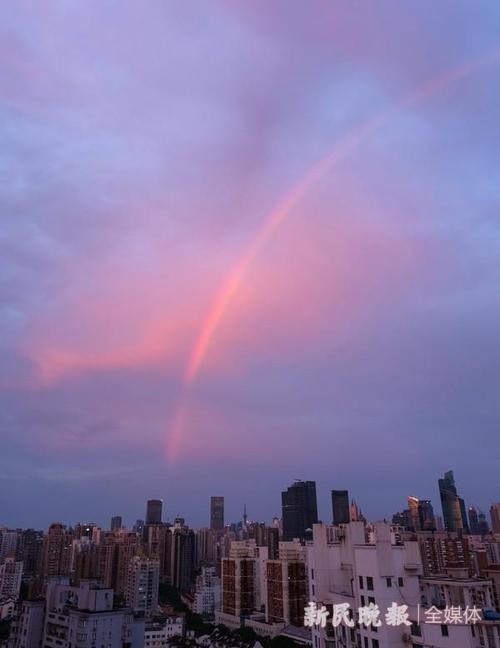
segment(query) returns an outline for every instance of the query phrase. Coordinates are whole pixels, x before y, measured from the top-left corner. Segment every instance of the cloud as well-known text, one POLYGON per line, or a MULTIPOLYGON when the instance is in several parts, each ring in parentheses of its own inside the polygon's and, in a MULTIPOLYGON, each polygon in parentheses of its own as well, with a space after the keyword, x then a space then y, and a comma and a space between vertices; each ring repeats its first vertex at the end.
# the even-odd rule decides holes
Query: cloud
MULTIPOLYGON (((326 486, 333 460, 340 480, 351 478, 341 458, 347 453, 360 491, 369 501, 371 481, 414 456, 422 476, 413 486, 424 489, 451 461, 470 497, 480 504, 496 477, 488 463, 479 480, 471 467, 496 434, 498 283, 499 126, 494 107, 499 101, 498 62, 493 60, 423 101, 401 107, 308 193, 251 265, 213 340, 201 372, 187 399, 186 434, 178 466, 165 467, 163 447, 178 403, 183 373, 199 328, 219 288, 278 201, 316 161, 357 125, 438 76, 482 60, 497 46, 500 12, 487 2, 480 11, 449 1, 432 11, 387 0, 371 7, 316 1, 306 8, 299 2, 148 3, 146 7, 110 2, 67 2, 57 11, 24 4, 2 7, 0 199, 0 441, 11 480, 31 474, 45 482, 48 512, 53 494, 48 481, 73 484, 74 509, 87 501, 79 486, 120 474, 123 466, 134 468, 134 497, 146 495, 148 476, 154 473, 154 489, 161 490, 167 474, 191 473, 193 497, 177 495, 195 516, 198 509, 194 492, 222 485, 199 468, 209 461, 232 482, 242 456, 255 475, 267 446, 266 464, 277 467, 271 483, 286 484, 303 465, 326 486), (483 445, 468 446, 472 429, 483 445)), ((405 490, 407 475, 399 475, 385 500, 380 516, 393 506, 392 493, 405 490)), ((29 489, 20 486, 12 516, 29 504, 29 489)))

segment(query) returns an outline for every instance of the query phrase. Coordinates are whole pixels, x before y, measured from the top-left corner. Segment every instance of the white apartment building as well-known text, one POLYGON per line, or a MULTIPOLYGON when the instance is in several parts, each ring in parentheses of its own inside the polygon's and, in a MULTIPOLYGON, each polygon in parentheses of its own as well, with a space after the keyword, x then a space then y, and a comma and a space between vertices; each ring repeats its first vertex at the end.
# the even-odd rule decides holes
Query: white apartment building
POLYGON ((192 608, 194 612, 208 618, 214 618, 215 610, 219 608, 221 597, 221 583, 220 578, 216 575, 216 571, 214 567, 202 567, 200 575, 197 577, 193 603, 192 608))
POLYGON ((481 619, 476 625, 445 623, 444 611, 446 606, 453 606, 486 608, 492 604, 491 589, 492 582, 487 579, 472 579, 444 577, 423 578, 421 558, 417 541, 398 543, 388 524, 376 523, 368 534, 362 522, 354 522, 338 527, 331 527, 320 524, 314 525, 312 542, 308 544, 309 598, 320 607, 324 604, 330 616, 325 628, 314 624, 312 630, 313 648, 406 648, 411 645, 425 648, 500 648, 498 641, 498 621, 481 619), (359 623, 358 609, 371 604, 379 606, 381 626, 359 623), (335 605, 350 604, 349 622, 333 627, 331 620, 335 605), (401 624, 389 625, 384 616, 394 604, 407 614, 401 624), (432 618, 426 614, 433 605, 436 616, 432 618))
POLYGON ((420 621, 424 616, 424 622, 411 629, 413 645, 422 647, 433 646, 440 648, 454 648, 458 646, 465 648, 500 648, 500 614, 493 612, 493 602, 492 583, 491 579, 475 578, 470 578, 464 575, 460 576, 437 576, 422 578, 420 582, 421 588, 421 600, 420 621), (436 611, 440 611, 445 622, 445 609, 463 609, 475 607, 485 611, 484 616, 488 617, 488 609, 491 613, 489 619, 480 619, 476 624, 466 625, 447 623, 428 623, 425 612, 422 616, 422 609, 430 609, 432 605, 436 611))
POLYGON ((61 576, 50 580, 47 587, 45 619, 42 643, 42 648, 107 648, 133 648, 133 616, 131 610, 127 608, 113 609, 113 590, 103 587, 92 581, 83 581, 78 588, 69 585, 69 579, 61 576))
POLYGON ((18 600, 21 586, 23 570, 23 565, 22 561, 17 561, 12 557, 7 557, 2 565, 0 565, 0 602, 10 598, 18 600))
POLYGON ((160 565, 159 560, 139 556, 135 556, 129 561, 127 577, 126 592, 126 601, 128 606, 132 609, 134 613, 143 613, 146 618, 150 617, 158 610, 159 580, 160 565))
MULTIPOLYGON (((375 524, 372 530, 372 542, 368 544, 364 523, 353 522, 344 526, 336 528, 317 523, 313 528, 313 542, 308 545, 308 560, 310 599, 326 606, 331 616, 333 612, 333 605, 349 604, 354 620, 359 607, 367 606, 371 603, 378 606, 382 613, 394 602, 400 602, 411 607, 418 605, 420 598, 418 577, 422 572, 418 544, 414 542, 397 545, 391 543, 391 530, 388 524, 375 524)), ((370 626, 349 627, 344 623, 335 628, 330 623, 324 628, 315 625, 312 630, 313 648, 333 648, 339 646, 354 648, 392 648, 404 646, 403 639, 404 630, 400 627, 381 626, 377 628, 370 626)))

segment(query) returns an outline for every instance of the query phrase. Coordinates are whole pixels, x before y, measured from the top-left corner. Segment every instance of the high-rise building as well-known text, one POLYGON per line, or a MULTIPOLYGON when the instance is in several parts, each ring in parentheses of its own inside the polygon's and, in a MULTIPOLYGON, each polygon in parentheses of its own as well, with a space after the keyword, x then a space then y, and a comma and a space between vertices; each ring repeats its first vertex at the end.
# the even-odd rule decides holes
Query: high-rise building
POLYGON ((7 557, 15 557, 17 552, 20 540, 21 535, 19 531, 6 529, 7 528, 0 528, 0 565, 4 562, 7 557))
POLYGON ((469 572, 472 566, 471 561, 471 555, 467 536, 455 532, 437 531, 431 532, 416 532, 417 540, 419 544, 421 557, 425 575, 433 575, 444 574, 448 569, 459 568, 469 572))
POLYGON ((488 534, 490 529, 489 528, 488 522, 486 518, 486 515, 481 511, 479 511, 478 516, 478 526, 479 534, 483 536, 487 535, 488 534))
POLYGON ((221 585, 220 578, 217 576, 215 567, 210 567, 202 567, 201 571, 196 580, 196 585, 194 597, 193 608, 194 612, 201 615, 206 618, 213 619, 215 611, 219 606, 221 594, 221 585))
POLYGON ((449 471, 444 474, 444 477, 438 480, 443 514, 444 526, 447 531, 468 531, 468 525, 464 502, 458 495, 455 483, 453 471, 449 471))
POLYGON ((151 499, 147 501, 146 518, 146 525, 153 524, 160 524, 162 521, 162 500, 156 499, 151 499))
POLYGON ((268 550, 268 555, 269 559, 277 559, 279 555, 279 529, 275 527, 267 527, 265 535, 265 545, 268 550))
POLYGON ((409 529, 415 531, 430 531, 435 529, 436 525, 433 508, 430 500, 423 500, 413 496, 409 496, 407 499, 408 503, 408 518, 406 526, 409 529))
POLYGON ((316 485, 315 481, 295 481, 287 490, 282 492, 283 540, 288 541, 292 540, 296 538, 303 539, 310 535, 312 531, 312 527, 318 520, 317 510, 316 485))
POLYGON ((224 497, 220 496, 212 496, 210 504, 210 529, 217 531, 221 531, 224 527, 224 497))
POLYGON ((137 519, 135 524, 133 526, 132 530, 136 533, 142 536, 143 535, 144 529, 145 521, 141 519, 137 519))
POLYGON ((98 572, 99 560, 98 545, 85 538, 73 541, 72 568, 72 579, 73 585, 79 585, 83 580, 99 578, 99 570, 98 572))
POLYGON ((36 600, 24 600, 20 606, 18 615, 13 619, 10 633, 9 646, 13 646, 16 648, 31 648, 41 646, 44 626, 45 599, 38 599, 36 600))
POLYGON ((468 509, 468 513, 469 529, 471 534, 479 534, 479 525, 478 514, 476 508, 471 505, 468 509))
POLYGON ((490 506, 491 528, 492 532, 496 534, 500 534, 500 503, 495 503, 490 506))
POLYGON ((69 574, 72 550, 73 533, 60 523, 52 523, 44 537, 43 554, 43 576, 46 578, 54 576, 69 574))
POLYGON ((97 528, 99 528, 97 524, 92 522, 80 522, 75 525, 73 530, 73 534, 75 539, 85 538, 92 539, 97 528))
POLYGON ((136 613, 142 613, 146 618, 150 618, 157 611, 158 605, 159 583, 160 564, 158 560, 148 558, 139 556, 135 556, 129 561, 127 578, 126 593, 126 604, 136 613))
POLYGON ((112 588, 118 594, 124 594, 125 592, 128 574, 128 565, 130 560, 139 553, 140 545, 140 540, 136 533, 123 531, 117 532, 106 532, 102 534, 101 540, 97 548, 97 571, 100 579, 106 587, 112 588))
POLYGON ((305 547, 297 541, 293 542, 279 542, 279 559, 266 561, 266 590, 267 594, 266 609, 266 623, 284 623, 288 625, 303 626, 304 616, 304 608, 306 604, 308 591, 307 573, 305 561, 305 547))
POLYGON ((422 569, 417 542, 393 544, 390 525, 379 523, 373 525, 373 532, 368 540, 364 524, 360 522, 351 522, 341 530, 321 524, 314 525, 313 542, 307 544, 307 566, 309 574, 309 601, 325 603, 331 615, 332 605, 348 602, 353 613, 352 628, 328 625, 323 629, 319 625, 312 628, 312 645, 316 648, 326 648, 336 645, 351 648, 358 646, 371 647, 404 646, 402 627, 391 627, 382 622, 384 611, 395 601, 416 607, 420 601, 419 592, 419 575, 422 569), (356 610, 373 602, 381 611, 382 626, 375 628, 356 623, 356 610))
MULTIPOLYGON (((221 611, 222 615, 227 615, 238 618, 243 615, 249 615, 256 609, 258 573, 256 554, 257 548, 254 540, 231 542, 229 557, 222 559, 221 564, 222 580, 221 611)), ((216 622, 222 622, 216 615, 216 622)))
POLYGON ((218 535, 216 531, 206 528, 196 530, 195 549, 195 561, 196 567, 215 565, 219 557, 218 554, 218 535))
POLYGON ((332 510, 332 520, 334 525, 345 524, 350 522, 350 514, 349 495, 347 490, 331 490, 332 510))
POLYGON ((355 500, 352 500, 350 507, 350 521, 364 521, 364 517, 360 508, 355 500))
POLYGON ((91 648, 96 645, 111 648, 134 647, 133 634, 134 616, 129 608, 114 608, 113 590, 87 580, 78 587, 70 586, 68 577, 50 579, 47 590, 45 623, 42 646, 48 648, 56 645, 60 648, 69 648, 77 643, 80 648, 91 648))
POLYGON ((0 565, 0 601, 11 598, 17 600, 19 596, 21 585, 23 570, 23 564, 21 561, 17 561, 12 557, 7 557, 2 565, 0 565))
POLYGON ((174 526, 169 528, 170 537, 169 540, 169 574, 172 585, 182 591, 188 591, 191 587, 194 575, 195 547, 195 532, 187 527, 180 520, 174 524, 174 526))
POLYGON ((110 527, 111 531, 118 531, 121 527, 122 529, 122 517, 120 516, 113 516, 111 519, 111 523, 110 527))
POLYGON ((41 564, 43 541, 43 532, 31 529, 27 529, 22 532, 21 552, 19 557, 23 562, 23 578, 32 578, 39 572, 41 564))

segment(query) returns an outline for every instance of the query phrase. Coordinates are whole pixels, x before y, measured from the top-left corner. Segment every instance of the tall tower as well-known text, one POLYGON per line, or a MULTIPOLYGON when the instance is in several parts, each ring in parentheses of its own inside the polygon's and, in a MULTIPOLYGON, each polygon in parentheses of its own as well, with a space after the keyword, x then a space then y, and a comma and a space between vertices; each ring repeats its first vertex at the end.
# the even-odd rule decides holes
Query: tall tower
POLYGON ((155 499, 151 499, 147 501, 146 520, 146 525, 153 524, 161 524, 162 520, 162 500, 155 499))
POLYGON ((423 500, 413 496, 409 496, 407 499, 408 503, 408 524, 406 525, 414 531, 430 531, 435 530, 436 526, 433 508, 432 504, 430 500, 423 500))
POLYGON ((182 591, 189 591, 192 585, 195 561, 195 536, 194 531, 188 528, 179 521, 169 528, 170 538, 170 562, 169 571, 172 585, 182 591))
POLYGON ((461 530, 468 531, 468 526, 464 502, 458 495, 455 483, 453 471, 449 471, 445 473, 443 478, 438 480, 445 529, 449 531, 459 531, 461 530))
POLYGON ((221 531, 224 527, 224 497, 220 496, 212 496, 210 504, 210 529, 217 531, 221 531))
POLYGON ((243 527, 246 528, 248 520, 246 504, 245 502, 244 506, 243 515, 242 517, 243 527))
POLYGON ((469 529, 471 534, 479 534, 479 523, 477 509, 473 506, 469 506, 468 511, 469 529))
POLYGON ((122 527, 122 517, 117 515, 118 516, 113 516, 111 519, 111 523, 110 527, 111 531, 117 531, 121 529, 122 527))
POLYGON ((299 481, 292 484, 287 490, 282 492, 283 540, 288 541, 295 538, 304 539, 308 534, 308 530, 312 530, 312 526, 318 521, 317 511, 316 484, 314 481, 299 481))
POLYGON ((345 524, 350 523, 350 515, 349 496, 347 490, 331 490, 332 508, 332 519, 334 525, 345 524))

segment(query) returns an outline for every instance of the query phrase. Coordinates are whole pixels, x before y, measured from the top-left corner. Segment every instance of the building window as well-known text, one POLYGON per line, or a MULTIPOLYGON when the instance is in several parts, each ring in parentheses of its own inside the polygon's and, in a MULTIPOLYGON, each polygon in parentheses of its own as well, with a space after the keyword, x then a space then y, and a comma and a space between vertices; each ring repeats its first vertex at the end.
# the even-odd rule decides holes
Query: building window
POLYGON ((441 624, 441 633, 443 637, 448 637, 449 635, 448 626, 444 624, 441 624))
POLYGON ((364 587, 363 577, 361 576, 359 576, 359 585, 360 589, 363 589, 364 587))
POLYGON ((393 587, 392 586, 392 580, 389 576, 387 579, 386 577, 386 586, 389 588, 393 587))
POLYGON ((364 648, 369 648, 369 641, 367 637, 364 637, 364 648))
POLYGON ((399 587, 403 587, 404 586, 404 582, 403 577, 398 577, 398 585, 399 587))
POLYGON ((311 569, 311 580, 314 580, 314 569, 311 569))
POLYGON ((376 639, 372 639, 372 648, 379 648, 379 641, 376 639))
POLYGON ((362 594, 360 597, 361 605, 363 607, 365 607, 365 598, 362 594))
POLYGON ((373 578, 371 577, 367 577, 367 589, 371 591, 373 590, 373 578))

